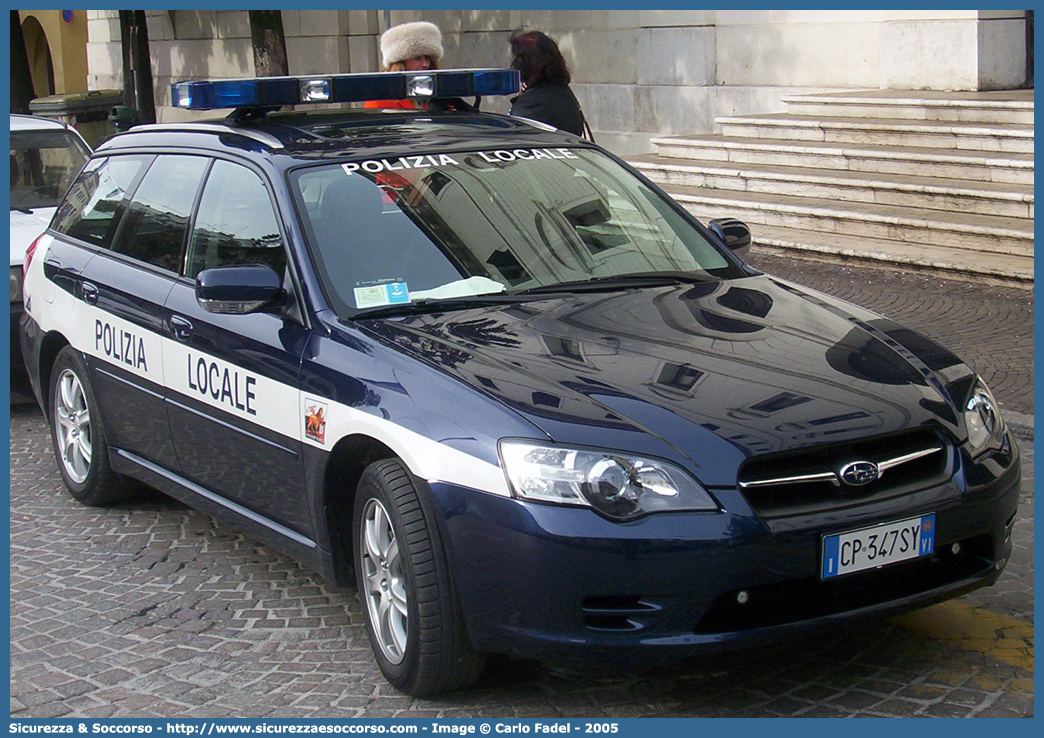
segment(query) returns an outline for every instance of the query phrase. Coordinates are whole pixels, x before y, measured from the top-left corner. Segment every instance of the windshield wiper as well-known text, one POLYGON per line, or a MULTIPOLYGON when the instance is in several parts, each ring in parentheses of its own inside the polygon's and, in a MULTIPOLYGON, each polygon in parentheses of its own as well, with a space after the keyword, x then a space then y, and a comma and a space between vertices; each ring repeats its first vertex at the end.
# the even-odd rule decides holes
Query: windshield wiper
POLYGON ((519 295, 531 295, 538 294, 592 292, 654 286, 689 284, 709 281, 711 278, 688 272, 664 271, 666 272, 645 272, 606 276, 549 285, 544 285, 523 290, 512 294, 519 295))
POLYGON ((514 292, 466 296, 440 299, 436 298, 421 299, 413 302, 390 305, 360 310, 347 318, 353 320, 393 317, 426 313, 461 310, 479 307, 525 302, 536 296, 619 290, 653 286, 663 286, 702 283, 715 278, 694 273, 669 271, 665 272, 650 272, 608 276, 534 287, 514 292))
POLYGON ((476 295, 441 299, 435 298, 422 299, 414 302, 396 304, 360 310, 348 317, 349 320, 364 320, 374 318, 381 318, 403 316, 446 311, 463 310, 478 307, 524 302, 525 298, 513 294, 497 293, 496 294, 476 295))
POLYGON ((26 214, 32 214, 32 209, 24 206, 16 206, 12 205, 11 210, 20 212, 26 214))

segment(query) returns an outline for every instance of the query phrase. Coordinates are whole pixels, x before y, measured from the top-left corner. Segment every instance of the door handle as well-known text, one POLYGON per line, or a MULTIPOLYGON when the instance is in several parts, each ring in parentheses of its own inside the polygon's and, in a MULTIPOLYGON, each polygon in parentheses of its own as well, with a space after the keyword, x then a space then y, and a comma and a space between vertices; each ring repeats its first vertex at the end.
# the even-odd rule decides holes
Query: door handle
POLYGON ((97 286, 88 282, 83 282, 81 286, 81 293, 85 302, 92 305, 96 305, 98 300, 99 292, 97 286))
POLYGON ((170 325, 171 331, 176 339, 183 342, 190 340, 193 329, 191 322, 187 319, 177 315, 173 315, 170 319, 170 325))

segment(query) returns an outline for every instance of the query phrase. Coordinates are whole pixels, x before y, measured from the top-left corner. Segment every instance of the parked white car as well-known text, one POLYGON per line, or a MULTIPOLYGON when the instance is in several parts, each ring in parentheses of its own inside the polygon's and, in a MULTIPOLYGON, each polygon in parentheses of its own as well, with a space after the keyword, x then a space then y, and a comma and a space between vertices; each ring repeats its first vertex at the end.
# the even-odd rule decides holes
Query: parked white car
POLYGON ((11 304, 11 370, 23 368, 18 338, 18 322, 23 311, 22 282, 22 266, 27 248, 48 226, 59 202, 91 153, 91 149, 76 130, 59 121, 37 116, 10 114, 10 121, 10 282, 11 304))

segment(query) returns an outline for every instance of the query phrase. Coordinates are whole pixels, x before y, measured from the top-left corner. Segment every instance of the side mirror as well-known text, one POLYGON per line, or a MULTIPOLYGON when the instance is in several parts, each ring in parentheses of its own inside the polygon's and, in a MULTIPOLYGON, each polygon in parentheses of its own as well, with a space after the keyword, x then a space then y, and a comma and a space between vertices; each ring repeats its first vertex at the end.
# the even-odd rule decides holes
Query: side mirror
POLYGON ((255 312, 274 303, 283 294, 281 278, 268 265, 254 264, 238 265, 212 268, 204 270, 197 275, 195 286, 196 299, 202 309, 208 312, 218 314, 245 314, 255 312))
POLYGON ((717 234, 728 248, 740 256, 744 256, 751 246, 752 240, 751 231, 746 224, 733 218, 712 219, 709 223, 709 228, 717 234))

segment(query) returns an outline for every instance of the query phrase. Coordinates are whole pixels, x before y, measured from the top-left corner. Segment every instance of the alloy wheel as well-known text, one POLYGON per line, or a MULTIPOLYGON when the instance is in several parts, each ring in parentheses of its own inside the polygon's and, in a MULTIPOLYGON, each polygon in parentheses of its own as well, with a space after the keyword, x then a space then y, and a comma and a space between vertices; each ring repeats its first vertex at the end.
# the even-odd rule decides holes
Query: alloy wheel
POLYGON ((92 439, 90 410, 84 390, 79 378, 73 371, 65 368, 57 381, 54 406, 54 421, 59 450, 59 457, 68 475, 78 484, 84 483, 90 471, 92 455, 92 439))
POLYGON ((408 636, 408 599, 402 558, 390 516, 382 503, 375 499, 369 499, 365 507, 362 523, 363 550, 361 558, 366 591, 366 600, 371 623, 379 646, 385 658, 393 664, 401 663, 405 655, 408 636))

